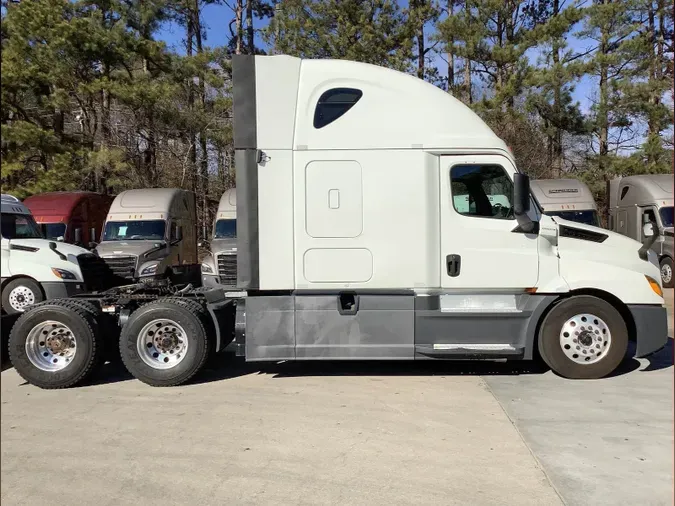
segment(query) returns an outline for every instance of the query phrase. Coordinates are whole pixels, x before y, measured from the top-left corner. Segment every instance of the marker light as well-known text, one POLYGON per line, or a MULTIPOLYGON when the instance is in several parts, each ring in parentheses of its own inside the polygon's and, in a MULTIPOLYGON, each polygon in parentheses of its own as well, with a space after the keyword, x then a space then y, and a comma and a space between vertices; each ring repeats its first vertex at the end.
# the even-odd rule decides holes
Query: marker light
POLYGON ((645 275, 646 278, 653 291, 659 296, 663 298, 663 293, 660 285, 657 281, 650 277, 645 275))

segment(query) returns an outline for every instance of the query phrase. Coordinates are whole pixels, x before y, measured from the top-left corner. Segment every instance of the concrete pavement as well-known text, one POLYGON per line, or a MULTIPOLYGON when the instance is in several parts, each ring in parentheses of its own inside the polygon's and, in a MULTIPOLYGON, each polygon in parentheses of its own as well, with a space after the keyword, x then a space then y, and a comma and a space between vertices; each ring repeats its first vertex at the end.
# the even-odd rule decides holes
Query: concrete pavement
POLYGON ((299 368, 287 363, 263 374, 247 373, 227 379, 172 389, 154 389, 132 380, 61 391, 42 391, 24 384, 12 369, 2 373, 2 506, 41 504, 87 505, 154 504, 445 504, 486 504, 554 505, 562 502, 507 416, 479 376, 445 376, 438 367, 418 367, 413 364, 384 365, 366 370, 338 364, 334 376, 321 365, 299 368))
MULTIPOLYGON (((172 389, 152 389, 118 369, 103 371, 91 386, 61 391, 42 391, 24 383, 11 368, 1 373, 1 501, 2 505, 244 504, 375 504, 578 505, 672 505, 673 461, 673 360, 672 340, 667 349, 647 360, 628 360, 616 376, 599 381, 568 381, 528 364, 452 363, 279 364, 261 369, 230 361, 204 375, 201 383, 172 389)), ((667 292, 672 322, 673 290, 667 292)))

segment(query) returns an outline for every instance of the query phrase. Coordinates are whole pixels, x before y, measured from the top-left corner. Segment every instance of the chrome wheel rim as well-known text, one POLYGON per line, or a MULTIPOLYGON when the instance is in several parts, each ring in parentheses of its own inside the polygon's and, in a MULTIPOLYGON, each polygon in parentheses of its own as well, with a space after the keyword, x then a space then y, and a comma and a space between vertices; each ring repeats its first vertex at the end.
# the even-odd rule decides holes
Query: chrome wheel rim
POLYGON ((29 306, 35 303, 35 295, 33 291, 26 286, 20 285, 11 290, 9 296, 9 302, 11 307, 16 311, 23 312, 29 306))
POLYGON ((567 357, 575 363, 586 365, 597 363, 607 355, 611 346, 611 334, 608 325, 598 316, 586 313, 576 315, 568 319, 563 325, 560 334, 560 346, 567 357))
POLYGON ((671 281, 672 277, 672 269, 670 265, 666 264, 664 264, 661 268, 661 276, 663 284, 669 283, 671 281))
POLYGON ((155 369, 169 369, 174 367, 180 363, 185 357, 188 347, 188 343, 187 334, 181 325, 170 319, 155 319, 145 325, 139 334, 137 340, 137 352, 144 363, 155 369))
POLYGON ((36 325, 29 333, 26 342, 25 348, 27 356, 32 365, 43 371, 52 372, 56 372, 62 370, 71 363, 77 352, 77 342, 75 336, 69 327, 60 322, 49 320, 36 325))

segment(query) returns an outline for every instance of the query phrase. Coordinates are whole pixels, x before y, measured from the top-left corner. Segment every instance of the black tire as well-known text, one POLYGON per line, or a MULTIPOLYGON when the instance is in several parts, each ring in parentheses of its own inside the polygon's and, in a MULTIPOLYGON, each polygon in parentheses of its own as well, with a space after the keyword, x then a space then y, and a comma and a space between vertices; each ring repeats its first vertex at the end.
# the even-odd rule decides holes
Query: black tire
POLYGON ((24 287, 32 292, 34 300, 34 305, 44 300, 44 296, 40 284, 30 278, 17 278, 7 283, 3 288, 1 297, 3 310, 8 314, 15 314, 22 313, 26 310, 17 309, 13 308, 10 301, 10 294, 15 288, 23 286, 24 287))
POLYGON ((99 328, 96 319, 89 310, 83 308, 81 304, 72 302, 68 299, 60 299, 46 302, 31 308, 19 317, 12 329, 9 341, 9 351, 11 363, 22 378, 34 385, 44 389, 54 389, 71 387, 81 383, 89 377, 101 361, 103 350, 103 342, 98 333, 99 328), (46 320, 52 320, 64 324, 73 332, 77 347, 77 351, 72 361, 65 367, 58 371, 45 371, 35 366, 28 356, 26 349, 26 341, 32 329, 46 320))
POLYGON ((144 305, 131 315, 130 319, 123 328, 120 338, 120 354, 126 368, 134 377, 151 386, 163 387, 180 385, 188 381, 202 369, 213 347, 212 341, 209 335, 212 326, 206 310, 198 303, 194 301, 177 297, 167 297, 144 305), (188 343, 187 350, 182 360, 172 367, 164 369, 155 368, 147 364, 140 356, 137 347, 137 341, 143 328, 153 320, 164 320, 174 322, 184 329, 188 343))
POLYGON ((553 371, 561 376, 571 379, 597 379, 607 376, 615 370, 625 357, 628 345, 628 333, 626 324, 620 313, 609 303, 599 298, 591 296, 574 296, 558 302, 546 316, 542 323, 539 333, 538 340, 539 351, 542 358, 553 371), (602 319, 607 324, 611 337, 609 348, 604 356, 596 362, 585 364, 577 363, 565 354, 560 342, 563 326, 567 320, 578 314, 592 314, 602 319))
POLYGON ((675 284, 675 277, 673 274, 673 259, 669 257, 664 257, 660 263, 660 271, 662 286, 665 288, 673 288, 675 284), (669 273, 669 279, 667 274, 669 273))

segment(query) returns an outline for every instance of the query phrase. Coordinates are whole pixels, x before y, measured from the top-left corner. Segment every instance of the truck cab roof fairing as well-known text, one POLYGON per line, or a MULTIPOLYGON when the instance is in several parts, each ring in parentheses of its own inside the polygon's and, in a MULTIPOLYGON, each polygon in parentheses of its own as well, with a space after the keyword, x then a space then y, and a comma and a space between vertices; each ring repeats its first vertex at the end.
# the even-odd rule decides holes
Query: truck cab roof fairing
MULTIPOLYGON (((257 147, 261 149, 416 149, 434 150, 473 149, 500 149, 508 153, 508 149, 481 118, 463 103, 439 88, 408 74, 375 65, 343 60, 314 60, 283 56, 256 56, 254 65, 257 147), (339 89, 360 91, 358 99, 349 110, 330 123, 319 128, 315 127, 315 117, 320 98, 330 91, 339 89)), ((245 128, 249 127, 253 116, 249 114, 245 128)), ((235 111, 238 102, 235 88, 235 111)), ((239 109, 244 112, 243 102, 239 109)), ((253 86, 248 85, 251 94, 253 86)))

